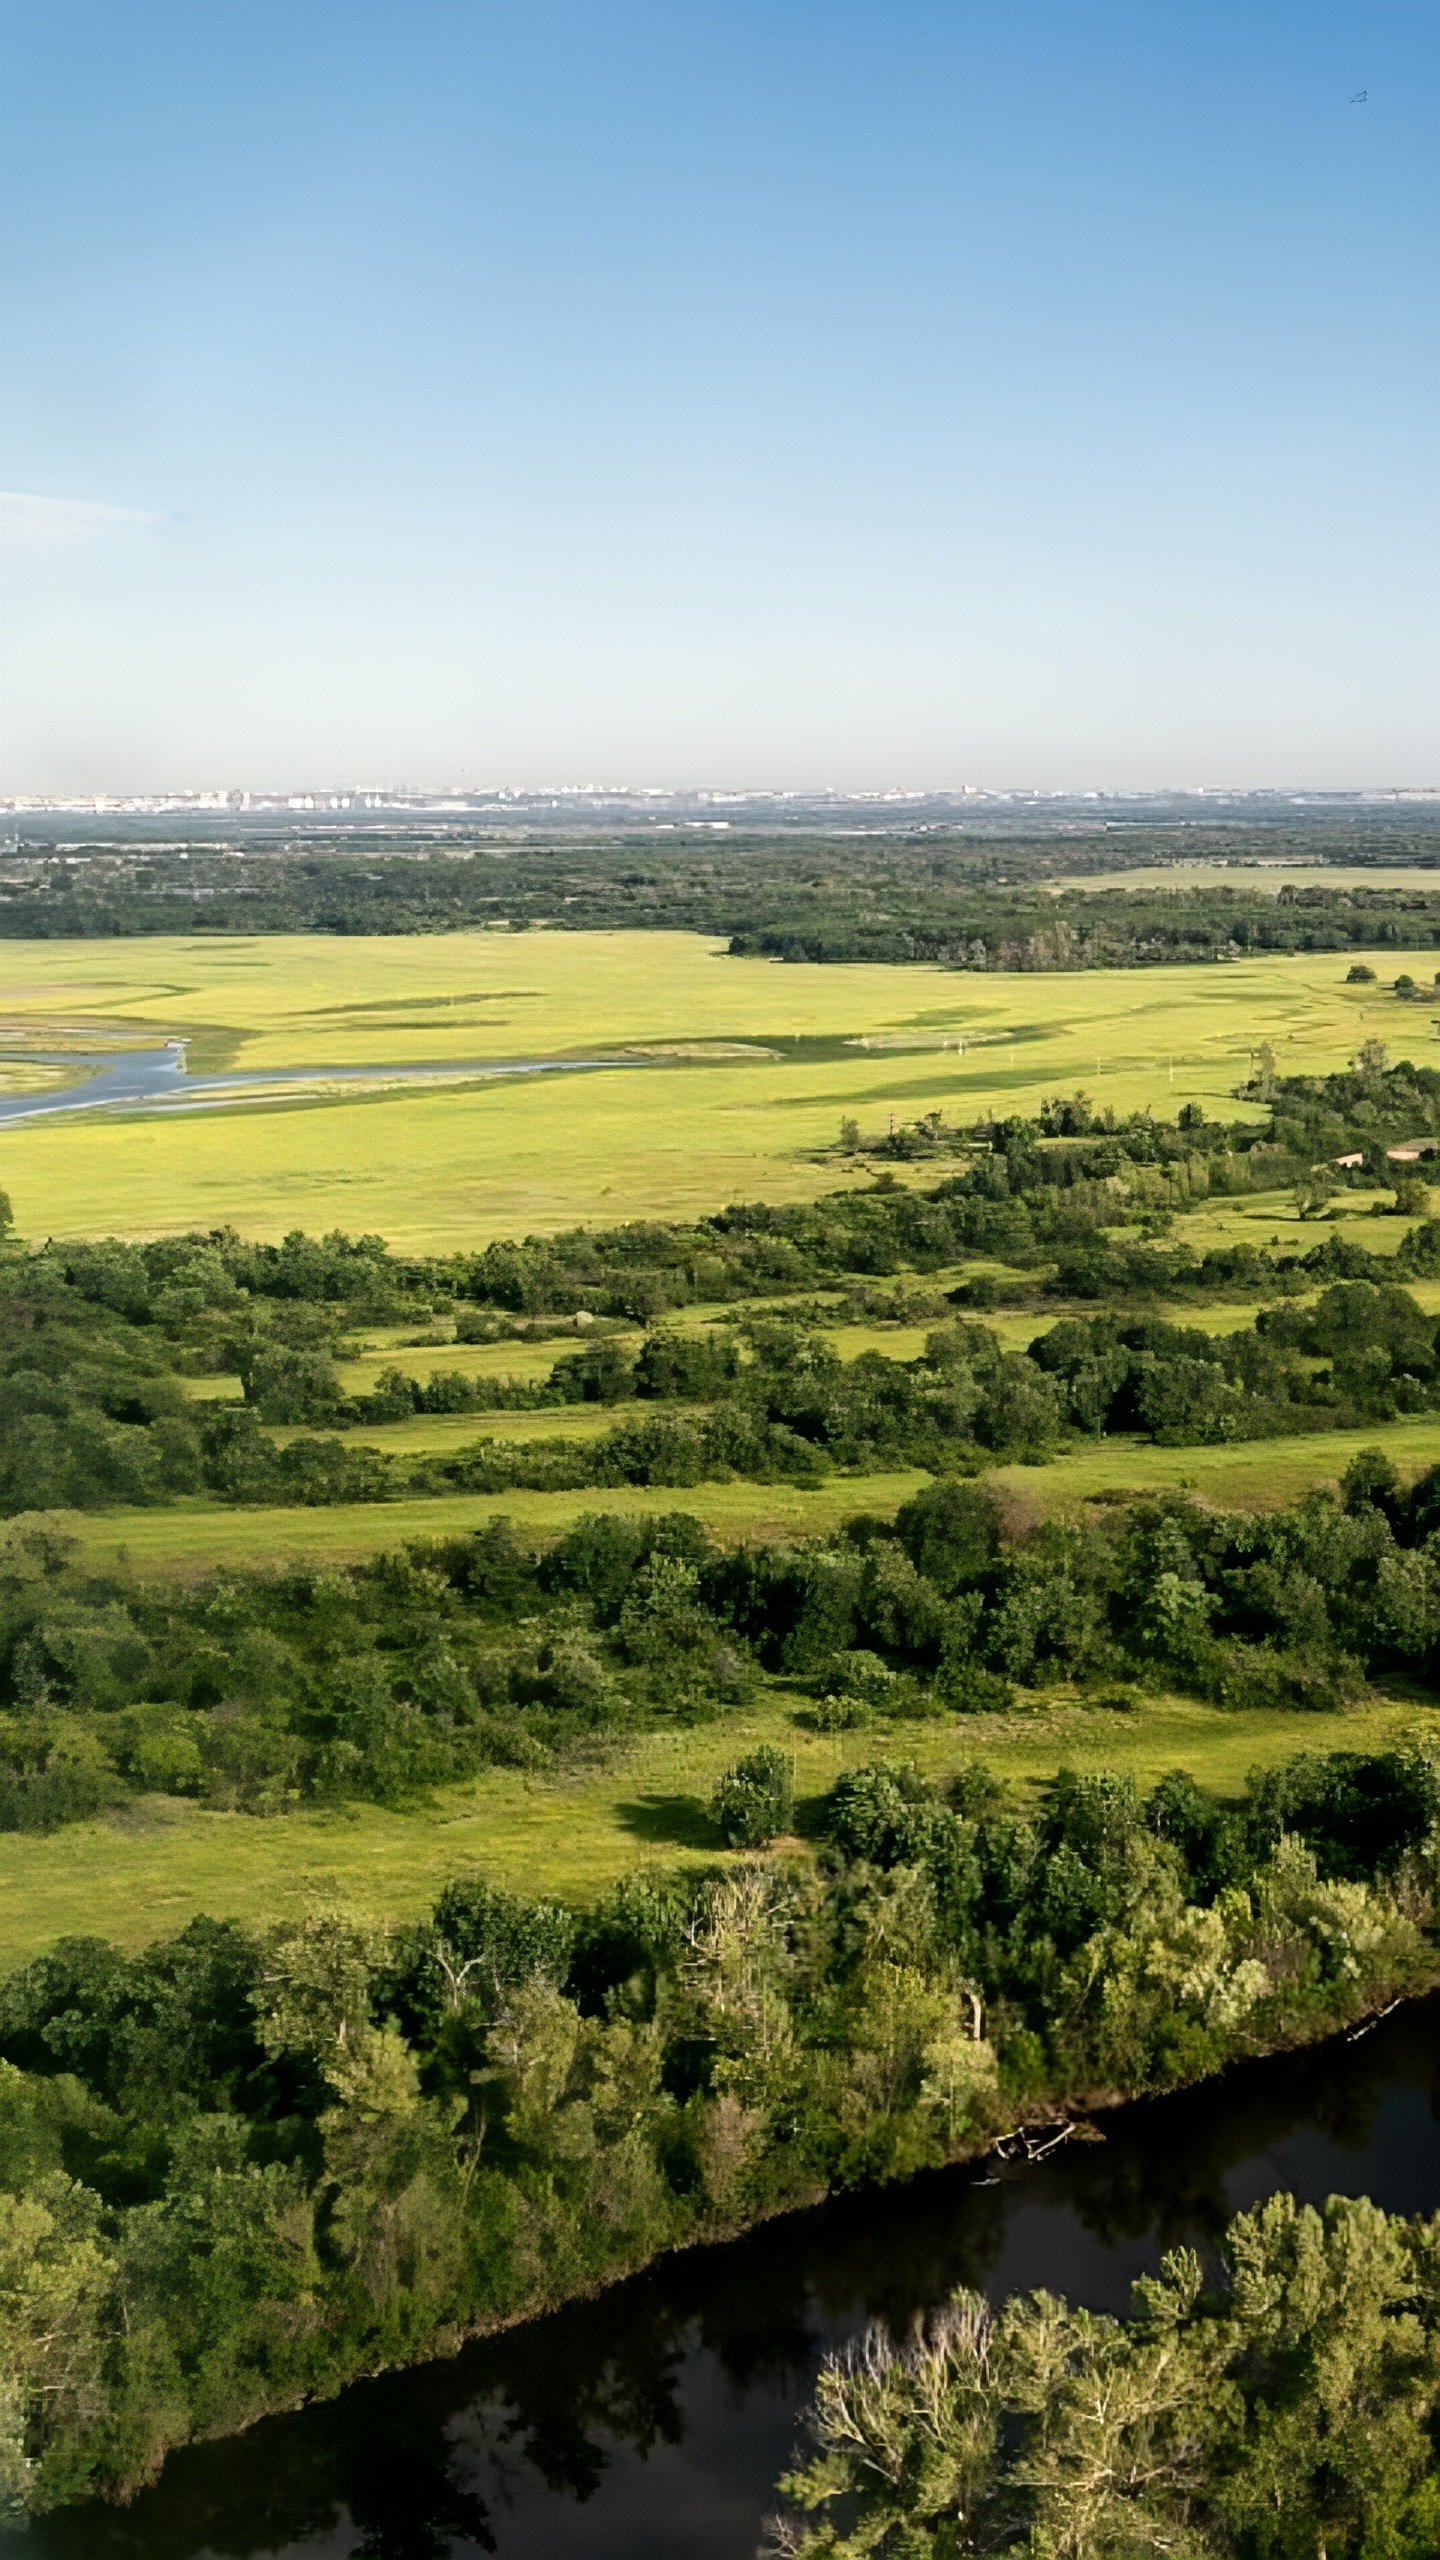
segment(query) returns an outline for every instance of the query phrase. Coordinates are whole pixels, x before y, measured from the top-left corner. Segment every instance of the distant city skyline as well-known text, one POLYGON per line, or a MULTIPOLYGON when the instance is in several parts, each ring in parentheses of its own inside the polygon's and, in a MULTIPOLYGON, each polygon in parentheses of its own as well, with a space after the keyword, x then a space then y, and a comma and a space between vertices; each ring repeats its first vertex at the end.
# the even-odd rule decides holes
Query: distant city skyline
MULTIPOLYGON (((533 813, 550 809, 671 813, 683 824, 686 812, 734 809, 742 825, 769 810, 785 816, 808 811, 930 813, 933 825, 994 809, 1137 811, 1174 808, 1220 813, 1262 805, 1266 811, 1423 806, 1440 802, 1440 785, 1385 785, 1309 789, 1296 785, 1226 787, 1202 786, 1126 791, 963 787, 953 791, 898 788, 850 791, 757 786, 751 789, 584 783, 541 786, 448 787, 339 785, 301 790, 200 789, 134 793, 0 794, 0 811, 16 814, 189 814, 199 817, 407 812, 437 815, 533 813)), ((731 820, 706 815, 693 822, 723 828, 731 820)))
POLYGON ((196 11, 189 0, 15 0, 0 12, 9 176, 0 287, 8 389, 0 437, 0 799, 88 800, 200 792, 575 790, 594 774, 642 777, 604 790, 1128 792, 1433 789, 1440 781, 1439 191, 1440 15, 1427 0, 1094 0, 725 0, 248 0, 244 11, 196 11))

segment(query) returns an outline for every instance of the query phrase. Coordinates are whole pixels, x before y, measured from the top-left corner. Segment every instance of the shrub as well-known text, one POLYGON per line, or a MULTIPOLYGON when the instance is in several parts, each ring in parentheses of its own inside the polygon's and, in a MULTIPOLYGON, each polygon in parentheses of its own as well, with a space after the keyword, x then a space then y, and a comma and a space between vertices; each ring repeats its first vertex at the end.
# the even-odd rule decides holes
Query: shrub
POLYGON ((763 1846, 793 1826, 794 1803, 791 1767, 784 1753, 769 1745, 738 1761, 721 1776, 710 1805, 712 1817, 728 1847, 753 1849, 763 1846))
POLYGON ((833 1733, 860 1729, 872 1722, 875 1712, 873 1704, 864 1697, 852 1692, 841 1691, 826 1693, 798 1712, 795 1721, 807 1729, 823 1733, 833 1733))

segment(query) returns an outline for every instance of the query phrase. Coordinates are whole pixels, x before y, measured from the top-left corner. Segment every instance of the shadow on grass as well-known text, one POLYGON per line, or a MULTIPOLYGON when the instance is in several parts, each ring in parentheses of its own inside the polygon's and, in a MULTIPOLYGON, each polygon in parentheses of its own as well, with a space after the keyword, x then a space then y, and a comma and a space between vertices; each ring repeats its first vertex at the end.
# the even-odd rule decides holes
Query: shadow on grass
POLYGON ((694 1796, 677 1793, 643 1797, 619 1803, 615 1809, 623 1826, 637 1838, 653 1844, 713 1851, 722 1847, 720 1835, 703 1802, 694 1796))
MULTIPOLYGON (((725 1846, 702 1798, 677 1793, 642 1797, 619 1803, 615 1808, 619 1821, 635 1838, 654 1845, 717 1852, 725 1846)), ((787 1836, 792 1845, 798 1840, 812 1845, 824 1838, 827 1796, 818 1794, 797 1799, 792 1828, 787 1836)))

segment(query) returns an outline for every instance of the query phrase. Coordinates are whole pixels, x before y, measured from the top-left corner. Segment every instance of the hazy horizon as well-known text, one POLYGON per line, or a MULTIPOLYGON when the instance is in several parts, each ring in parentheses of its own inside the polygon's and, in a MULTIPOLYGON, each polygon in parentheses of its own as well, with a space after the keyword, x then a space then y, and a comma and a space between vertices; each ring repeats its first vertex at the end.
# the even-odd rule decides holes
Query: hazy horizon
POLYGON ((0 482, 5 613, 0 795, 82 797, 190 790, 574 790, 590 775, 642 774, 635 790, 1424 791, 1438 780, 1437 123, 1440 17, 1420 0, 1062 5, 1059 0, 860 0, 600 1, 319 0, 199 14, 180 0, 14 0, 0 15, 11 130, 2 312, 10 363, 0 482))
POLYGON ((1256 799, 1298 803, 1425 801, 1440 798, 1440 783, 1357 782, 1322 785, 1292 780, 1246 784, 1158 784, 1152 787, 1042 787, 1023 784, 855 787, 849 790, 823 783, 735 785, 690 781, 664 786, 640 782, 447 783, 412 780, 388 784, 346 779, 317 781, 312 778, 241 784, 196 783, 73 792, 0 793, 0 806, 94 807, 97 803, 187 803, 216 811, 244 811, 249 805, 372 803, 379 807, 421 802, 438 808, 469 802, 532 804, 550 800, 702 805, 778 803, 873 807, 921 803, 962 807, 1000 803, 1031 803, 1056 806, 1154 804, 1195 800, 1219 805, 1256 799))

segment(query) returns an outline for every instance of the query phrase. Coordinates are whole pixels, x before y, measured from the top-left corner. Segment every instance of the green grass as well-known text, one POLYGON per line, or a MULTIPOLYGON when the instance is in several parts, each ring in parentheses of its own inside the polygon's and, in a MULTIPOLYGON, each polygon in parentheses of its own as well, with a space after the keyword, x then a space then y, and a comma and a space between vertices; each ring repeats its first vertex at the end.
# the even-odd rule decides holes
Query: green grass
POLYGON ((892 1360, 906 1362, 916 1360, 923 1352, 927 1336, 935 1327, 929 1323, 914 1326, 894 1324, 859 1323, 823 1326, 823 1338, 846 1361, 874 1351, 892 1360))
MULTIPOLYGON (((929 1477, 920 1469, 904 1469, 862 1476, 834 1476, 815 1488, 735 1482, 680 1488, 590 1487, 561 1493, 517 1489, 494 1495, 446 1495, 370 1504, 244 1508, 190 1503, 166 1508, 26 1515, 16 1527, 40 1522, 75 1540, 81 1554, 101 1564, 123 1560, 143 1571, 194 1573, 214 1568, 311 1559, 345 1561, 399 1548, 412 1540, 469 1533, 500 1515, 540 1542, 560 1535, 582 1513, 605 1511, 633 1517, 680 1510, 701 1519, 719 1540, 823 1535, 860 1511, 887 1516, 929 1477)), ((1319 1432, 1215 1447, 1170 1449, 1118 1437, 1072 1449, 1043 1466, 1004 1465, 988 1475, 1021 1518, 1056 1515, 1097 1497, 1180 1489, 1223 1507, 1277 1507, 1315 1487, 1338 1482, 1356 1451, 1381 1446, 1405 1476, 1440 1462, 1440 1416, 1428 1415, 1351 1431, 1319 1432)), ((418 1437, 410 1446, 435 1449, 436 1442, 418 1437)), ((465 1430, 476 1439, 475 1417, 466 1417, 465 1430)), ((424 1423, 396 1428, 424 1433, 424 1423)))
POLYGON ((497 1440, 522 1444, 547 1439, 582 1441, 596 1439, 639 1415, 666 1420, 680 1414, 696 1417, 707 1408, 646 1403, 643 1407, 630 1403, 619 1405, 556 1406, 527 1410, 478 1411, 463 1415, 417 1415, 396 1422, 358 1424, 334 1433, 297 1426, 273 1426, 269 1435, 279 1444, 308 1439, 339 1438, 347 1447, 375 1449, 390 1456, 444 1456, 482 1441, 497 1440))
MULTIPOLYGON (((200 1118, 96 1116, 36 1122, 10 1131, 5 1174, 23 1234, 149 1234, 226 1223, 269 1237, 296 1226, 382 1231, 401 1247, 447 1248, 589 1220, 694 1214, 737 1198, 798 1198, 869 1174, 826 1155, 845 1113, 874 1130, 937 1105, 956 1124, 1083 1084, 1099 1103, 1172 1112, 1189 1099, 1228 1117, 1256 1041, 1270 1036, 1283 1070, 1339 1067, 1367 1035, 1423 1055, 1433 1038, 1427 1013, 1343 980, 1349 955, 1290 956, 1204 967, 1026 976, 876 966, 828 967, 733 959, 697 935, 532 933, 379 938, 190 938, 6 946, 6 1038, 38 1047, 195 1034, 194 1063, 252 1068, 469 1062, 711 1042, 711 1051, 578 1077, 269 1100, 200 1118)), ((1386 975, 1428 958, 1387 952, 1386 975)))
MULTIPOLYGON (((247 1509, 191 1502, 160 1509, 28 1515, 69 1536, 98 1564, 125 1561, 144 1572, 194 1572, 308 1559, 346 1562, 422 1539, 449 1539, 504 1517, 533 1539, 555 1539, 588 1510, 611 1510, 629 1517, 685 1509, 725 1542, 785 1535, 815 1540, 863 1509, 886 1516, 929 1478, 921 1467, 900 1467, 880 1475, 834 1475, 820 1485, 589 1485, 576 1492, 459 1492, 391 1503, 335 1503, 247 1509)), ((1369 1423, 1355 1431, 1309 1431, 1203 1449, 1164 1449, 1136 1438, 1087 1442, 1038 1467, 994 1467, 988 1478, 1021 1518, 1045 1518, 1105 1496, 1184 1489, 1213 1504, 1272 1509, 1319 1485, 1337 1485, 1358 1449, 1383 1449, 1406 1478, 1440 1463, 1440 1415, 1424 1413, 1391 1423, 1369 1423)), ((543 1413, 430 1418, 358 1428, 354 1440, 400 1454, 440 1454, 485 1436, 599 1435, 635 1407, 587 1407, 543 1413)))
POLYGON ((1247 1244, 1260 1248, 1275 1246, 1288 1253, 1303 1253, 1333 1237, 1357 1243, 1380 1255, 1393 1255, 1414 1221, 1394 1214, 1371 1215, 1372 1204, 1392 1197, 1387 1193, 1365 1191, 1339 1194, 1321 1217, 1301 1217, 1290 1194, 1269 1192, 1215 1199, 1176 1215, 1171 1240, 1189 1245, 1197 1252, 1224 1245, 1247 1244))
POLYGON ((1351 1430, 1294 1435, 1214 1447, 1167 1449, 1145 1442, 1116 1438, 1072 1450, 1041 1467, 1009 1465, 994 1469, 989 1480, 1013 1499, 1023 1514, 1051 1515, 1104 1495, 1181 1489, 1219 1506, 1270 1508, 1284 1505, 1317 1486, 1337 1483, 1358 1450, 1382 1448, 1406 1478, 1440 1462, 1440 1415, 1430 1414, 1351 1430))
POLYGON ((842 1766, 879 1755, 912 1758, 937 1779, 978 1755, 1011 1780, 1030 1785, 1064 1764, 1129 1770, 1145 1784, 1177 1766, 1224 1793, 1238 1791, 1250 1767, 1307 1748, 1378 1747, 1420 1724, 1434 1730, 1440 1717, 1382 1701, 1342 1716, 1227 1712, 1166 1698, 1125 1714, 1059 1702, 1017 1716, 886 1726, 842 1737, 811 1736, 793 1722, 793 1703, 773 1693, 747 1713, 695 1730, 655 1734, 591 1769, 545 1779, 497 1769, 410 1812, 368 1807, 260 1819, 153 1799, 111 1822, 80 1825, 55 1838, 0 1837, 0 1967, 20 1961, 66 1933, 102 1934, 131 1949, 179 1929, 198 1911, 263 1923, 332 1897, 381 1922, 417 1917, 448 1877, 473 1866, 512 1889, 584 1899, 635 1867, 710 1864, 720 1855, 704 1810, 719 1772, 742 1752, 769 1741, 793 1754, 801 1804, 823 1792, 842 1766))
MULTIPOLYGON (((1156 1319, 1221 1335, 1249 1329, 1266 1299, 1256 1298, 1220 1303, 1204 1301, 1189 1305, 1171 1300, 1151 1305, 1125 1300, 1111 1310, 1089 1303, 1077 1306, 1058 1304, 1029 1309, 953 1310, 955 1318, 983 1325, 1008 1352, 1020 1352, 1064 1318, 1077 1315, 1085 1318, 1112 1311, 1124 1322, 1156 1319)), ((905 1325, 864 1324, 824 1326, 825 1339, 847 1360, 875 1350, 893 1359, 907 1361, 920 1357, 933 1324, 905 1325)))
MULTIPOLYGON (((1440 868, 1429 866, 1368 866, 1285 860, 1229 863, 1203 859, 1173 864, 1150 864, 1113 872, 1070 875, 1050 879, 1043 885, 1052 892, 1158 888, 1231 887, 1238 891, 1277 895, 1284 885, 1343 888, 1406 889, 1433 894, 1440 886, 1440 868)), ((1383 978, 1386 966, 1382 955, 1380 965, 1383 978)))
MULTIPOLYGON (((458 1343, 406 1348, 400 1344, 367 1346, 353 1357, 337 1362, 337 1373, 344 1393, 359 1396, 371 1391, 385 1372, 399 1369, 405 1376, 426 1379, 433 1374, 531 1384, 548 1378, 557 1361, 581 1347, 580 1337, 561 1337, 542 1341, 511 1341, 478 1345, 458 1343)), ((639 1332, 608 1336, 628 1348, 640 1340, 639 1332)))
POLYGON ((634 1517, 681 1510, 704 1521, 719 1540, 736 1543, 751 1537, 821 1535, 859 1511, 891 1512, 928 1477, 913 1469, 862 1477, 833 1477, 816 1488, 738 1482, 682 1488, 595 1487, 562 1493, 515 1490, 499 1495, 454 1495, 369 1504, 252 1509, 205 1505, 91 1514, 58 1512, 23 1515, 11 1525, 18 1531, 40 1523, 75 1540, 80 1554, 101 1564, 124 1559, 140 1570, 182 1573, 308 1559, 343 1561, 397 1548, 413 1540, 470 1533, 498 1515, 510 1518, 519 1532, 548 1541, 583 1513, 606 1511, 634 1517))

